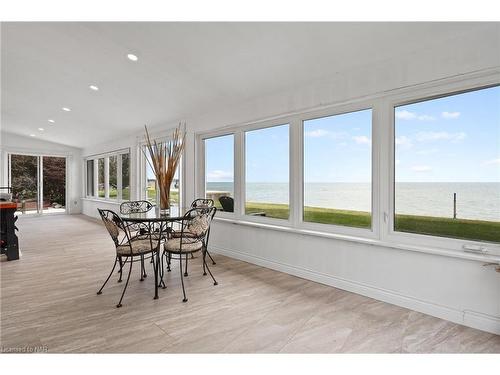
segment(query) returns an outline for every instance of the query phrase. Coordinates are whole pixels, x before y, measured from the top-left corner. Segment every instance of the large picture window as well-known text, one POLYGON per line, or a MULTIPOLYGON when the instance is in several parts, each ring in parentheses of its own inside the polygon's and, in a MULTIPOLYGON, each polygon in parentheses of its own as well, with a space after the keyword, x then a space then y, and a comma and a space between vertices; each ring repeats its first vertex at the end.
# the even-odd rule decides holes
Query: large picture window
POLYGON ((234 210, 234 135, 231 134, 222 136, 210 138, 204 140, 205 158, 205 197, 213 199, 215 204, 218 209, 223 209, 220 200, 221 197, 228 197, 232 199, 225 199, 229 203, 224 203, 224 198, 221 200, 225 206, 225 210, 230 212, 234 210))
POLYGON ((372 111, 369 109, 360 111, 312 119, 303 122, 304 156, 304 202, 303 221, 309 222, 367 228, 371 228, 371 181, 372 111))
POLYGON ((127 152, 127 154, 121 154, 121 176, 122 180, 121 191, 121 198, 124 200, 129 200, 130 198, 130 156, 127 152))
POLYGON ((130 156, 129 152, 120 151, 109 155, 92 157, 85 160, 86 174, 86 196, 93 197, 116 200, 130 200, 130 156), (97 163, 97 192, 96 190, 94 168, 97 163))
POLYGON ((500 88, 498 86, 401 106, 394 108, 395 130, 395 143, 394 230, 398 231, 482 241, 500 242, 500 88))
POLYGON ((98 197, 101 198, 105 198, 105 158, 99 158, 98 161, 98 197))
POLYGON ((248 131, 245 134, 245 197, 245 213, 251 215, 259 215, 274 218, 289 219, 289 124, 266 128, 248 131))
POLYGON ((117 199, 118 197, 118 168, 117 170, 118 164, 118 155, 113 155, 109 157, 109 177, 108 181, 109 191, 109 198, 112 199, 117 199))
POLYGON ((86 189, 86 196, 90 196, 91 197, 95 195, 95 189, 94 180, 95 182, 94 175, 94 160, 87 160, 86 163, 86 174, 87 178, 86 189))
POLYGON ((245 225, 296 231, 305 235, 335 237, 363 242, 376 240, 385 246, 448 255, 455 252, 464 258, 464 252, 495 254, 500 254, 500 87, 497 79, 487 76, 473 79, 458 78, 438 86, 434 83, 410 87, 330 107, 290 114, 282 118, 227 127, 196 135, 199 159, 196 192, 201 196, 214 198, 222 194, 235 199, 233 220, 245 225))

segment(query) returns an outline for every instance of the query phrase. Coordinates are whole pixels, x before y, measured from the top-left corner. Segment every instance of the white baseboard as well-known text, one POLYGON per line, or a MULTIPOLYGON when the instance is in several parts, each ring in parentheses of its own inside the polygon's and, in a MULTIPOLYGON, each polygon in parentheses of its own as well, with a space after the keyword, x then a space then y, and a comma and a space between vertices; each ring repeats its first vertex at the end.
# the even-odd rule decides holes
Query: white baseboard
POLYGON ((500 335, 500 318, 472 311, 463 311, 429 302, 417 299, 413 297, 400 294, 396 292, 349 280, 295 266, 274 261, 240 252, 211 245, 209 251, 275 270, 313 281, 355 293, 409 309, 469 327, 500 335))

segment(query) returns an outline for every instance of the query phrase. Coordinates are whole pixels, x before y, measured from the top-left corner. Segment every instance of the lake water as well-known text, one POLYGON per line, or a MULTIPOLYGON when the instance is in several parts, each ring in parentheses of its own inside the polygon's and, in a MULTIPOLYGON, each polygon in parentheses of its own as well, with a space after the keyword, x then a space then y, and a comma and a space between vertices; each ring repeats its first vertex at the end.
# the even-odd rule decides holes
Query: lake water
MULTIPOLYGON (((442 217, 453 217, 453 193, 457 193, 457 218, 500 221, 500 183, 491 183, 397 183, 395 205, 396 213, 442 217)), ((320 207, 362 211, 370 211, 371 203, 371 188, 369 183, 307 183, 304 188, 304 200, 306 206, 320 207)), ((274 203, 288 203, 288 184, 282 183, 247 183, 247 201, 274 203)), ((207 183, 207 190, 228 191, 233 193, 233 184, 227 182, 207 183)))

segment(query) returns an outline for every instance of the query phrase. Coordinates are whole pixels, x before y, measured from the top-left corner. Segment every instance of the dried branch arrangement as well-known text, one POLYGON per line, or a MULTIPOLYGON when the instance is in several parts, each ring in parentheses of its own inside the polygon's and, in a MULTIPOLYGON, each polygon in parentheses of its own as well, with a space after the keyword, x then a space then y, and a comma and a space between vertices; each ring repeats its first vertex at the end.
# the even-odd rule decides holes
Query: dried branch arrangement
MULTIPOLYGON (((146 157, 154 173, 156 177, 156 181, 160 196, 160 209, 168 209, 170 206, 170 188, 184 148, 186 132, 184 127, 180 124, 174 131, 171 138, 164 142, 159 143, 155 140, 151 141, 146 125, 145 127, 145 135, 146 145, 151 161, 146 157)), ((146 151, 144 151, 146 156, 146 151)))

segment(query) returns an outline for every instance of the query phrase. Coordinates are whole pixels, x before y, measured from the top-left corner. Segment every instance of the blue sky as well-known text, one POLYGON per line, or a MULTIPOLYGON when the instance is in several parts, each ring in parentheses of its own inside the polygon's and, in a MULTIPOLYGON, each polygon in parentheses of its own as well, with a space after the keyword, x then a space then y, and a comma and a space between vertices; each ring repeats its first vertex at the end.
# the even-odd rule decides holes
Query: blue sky
POLYGON ((288 182, 289 178, 289 124, 277 126, 246 132, 245 136, 246 154, 245 158, 246 164, 246 182, 288 182))
POLYGON ((395 163, 396 181, 447 182, 500 182, 500 87, 490 88, 399 107, 395 110, 396 146, 395 163))
POLYGON ((205 154, 206 152, 205 162, 206 178, 207 182, 230 182, 234 181, 233 175, 234 173, 234 135, 226 135, 205 140, 205 154))
MULTIPOLYGON (((404 182, 500 182, 500 86, 398 107, 395 110, 395 121, 396 151, 395 155, 396 181, 404 182)), ((304 170, 305 182, 371 182, 371 110, 365 110, 304 121, 304 170)), ((288 125, 246 132, 246 178, 248 182, 288 182, 289 142, 288 125)), ((206 139, 206 159, 207 181, 233 181, 233 135, 206 139)))
POLYGON ((367 110, 354 112, 304 121, 304 179, 306 183, 313 182, 371 182, 371 140, 372 136, 371 127, 372 110, 367 110))

